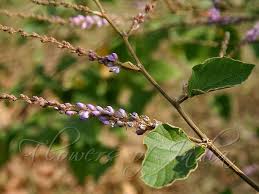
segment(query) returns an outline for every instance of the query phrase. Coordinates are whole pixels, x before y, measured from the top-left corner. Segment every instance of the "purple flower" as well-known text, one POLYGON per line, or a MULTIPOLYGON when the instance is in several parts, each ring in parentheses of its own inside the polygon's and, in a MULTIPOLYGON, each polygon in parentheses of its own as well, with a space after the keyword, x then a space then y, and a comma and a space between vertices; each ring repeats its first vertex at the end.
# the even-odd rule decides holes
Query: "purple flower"
POLYGON ((75 111, 66 111, 65 113, 66 115, 71 116, 77 114, 77 112, 75 111))
POLYGON ((117 66, 118 55, 116 53, 112 53, 109 55, 103 57, 99 57, 94 51, 89 51, 88 53, 88 57, 89 61, 98 61, 99 64, 103 64, 108 67, 110 72, 113 72, 117 74, 120 72, 120 68, 121 67, 117 66))
POLYGON ((108 118, 104 116, 100 116, 99 119, 104 125, 109 125, 110 123, 108 118))
POLYGON ((92 28, 95 24, 95 26, 100 27, 104 26, 108 24, 107 20, 99 16, 89 16, 77 15, 79 16, 72 17, 69 19, 71 24, 75 26, 78 26, 83 29, 87 29, 92 28))
POLYGON ((104 110, 101 106, 96 106, 96 109, 101 112, 104 110))
POLYGON ((115 111, 114 110, 111 106, 107 106, 107 110, 111 113, 114 114, 115 111))
POLYGON ((114 67, 110 67, 109 70, 111 72, 113 72, 117 74, 120 72, 120 67, 116 66, 112 66, 114 67))
POLYGON ((101 115, 101 112, 96 110, 97 111, 92 111, 92 113, 94 116, 98 116, 101 115))
POLYGON ((119 59, 118 58, 118 57, 116 53, 113 53, 109 55, 108 54, 107 58, 109 61, 114 62, 119 59))
POLYGON ((221 14, 219 10, 220 9, 218 9, 214 7, 215 8, 211 8, 208 12, 209 18, 210 21, 215 22, 219 21, 221 18, 221 14))
POLYGON ((115 116, 119 118, 123 118, 127 117, 127 114, 125 110, 120 108, 119 110, 115 112, 115 116))
POLYGON ((79 107, 77 108, 84 109, 86 108, 85 104, 84 104, 80 102, 79 102, 75 104, 79 107))
POLYGON ((136 120, 140 118, 139 117, 137 113, 135 112, 131 113, 130 112, 130 116, 132 120, 136 120))
POLYGON ((257 22, 253 28, 247 31, 246 35, 245 36, 244 40, 248 42, 252 42, 256 40, 259 35, 259 22, 257 22))
POLYGON ((103 110, 102 113, 107 115, 112 116, 114 114, 108 110, 103 110))
POLYGON ((95 111, 96 109, 96 107, 95 106, 91 104, 87 104, 87 106, 91 111, 95 111))
POLYGON ((83 111, 79 113, 80 119, 81 120, 87 120, 89 117, 89 112, 87 111, 83 111))
POLYGON ((85 19, 85 20, 89 25, 93 25, 95 23, 94 19, 90 16, 86 16, 85 19))

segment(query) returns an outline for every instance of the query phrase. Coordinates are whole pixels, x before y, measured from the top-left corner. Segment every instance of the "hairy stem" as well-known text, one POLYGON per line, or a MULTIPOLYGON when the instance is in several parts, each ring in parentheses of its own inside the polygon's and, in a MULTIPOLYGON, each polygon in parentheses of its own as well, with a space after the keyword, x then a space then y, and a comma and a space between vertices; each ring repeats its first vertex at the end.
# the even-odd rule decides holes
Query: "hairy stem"
POLYGON ((77 11, 81 11, 91 14, 101 16, 103 15, 99 12, 91 10, 90 8, 82 5, 80 5, 69 3, 63 1, 47 0, 30 0, 34 3, 39 5, 43 5, 48 6, 48 5, 55 6, 61 6, 66 8, 70 8, 75 10, 77 11))
POLYGON ((42 15, 31 14, 25 13, 13 12, 6 10, 0 10, 0 14, 1 14, 11 17, 19 17, 25 19, 29 18, 30 19, 34 19, 40 21, 42 21, 54 24, 58 24, 62 25, 69 24, 69 21, 57 16, 53 17, 46 16, 42 15))
POLYGON ((153 78, 147 71, 143 65, 142 64, 134 50, 128 40, 128 36, 126 34, 122 33, 120 29, 115 25, 113 21, 109 19, 109 16, 105 13, 104 9, 99 1, 100 0, 94 0, 99 8, 100 8, 101 12, 102 13, 104 18, 106 18, 114 29, 123 39, 127 47, 137 64, 137 67, 140 68, 141 73, 145 76, 148 81, 155 87, 178 112, 181 116, 191 128, 207 146, 217 157, 231 169, 241 178, 252 187, 257 191, 259 191, 259 186, 251 179, 247 176, 232 162, 216 147, 206 135, 206 134, 202 132, 199 128, 192 120, 184 111, 176 99, 170 97, 153 78))

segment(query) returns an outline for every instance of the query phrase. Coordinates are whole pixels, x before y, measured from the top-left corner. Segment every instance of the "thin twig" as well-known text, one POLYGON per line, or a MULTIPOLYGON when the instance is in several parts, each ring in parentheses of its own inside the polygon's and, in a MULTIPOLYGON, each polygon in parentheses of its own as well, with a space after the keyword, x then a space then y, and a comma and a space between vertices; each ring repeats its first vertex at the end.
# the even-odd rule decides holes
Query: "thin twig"
MULTIPOLYGON (((10 34, 18 34, 22 36, 22 37, 38 39, 39 40, 43 43, 51 43, 55 45, 59 48, 62 49, 66 49, 73 53, 77 54, 79 56, 84 56, 88 57, 90 51, 80 47, 76 47, 74 46, 70 43, 66 41, 59 41, 53 37, 44 35, 39 35, 39 34, 34 32, 32 33, 28 33, 21 29, 17 29, 7 26, 0 24, 0 31, 6 32, 10 34)), ((119 61, 117 61, 116 64, 124 69, 126 69, 132 71, 139 72, 139 69, 133 66, 129 63, 123 63, 119 61)), ((100 58, 102 57, 98 56, 96 57, 100 58)))
POLYGON ((259 15, 254 15, 256 16, 236 16, 220 19, 222 20, 214 21, 209 21, 204 19, 200 19, 195 21, 190 21, 192 22, 187 21, 175 22, 163 25, 164 26, 159 27, 156 29, 149 30, 148 32, 154 31, 167 30, 168 30, 172 28, 189 28, 187 29, 191 28, 205 26, 221 26, 232 25, 236 25, 244 23, 257 21, 259 19, 259 15))
POLYGON ((0 31, 2 31, 6 32, 10 34, 15 34, 15 33, 19 34, 24 37, 29 38, 33 38, 38 39, 43 43, 51 43, 57 46, 58 48, 65 49, 69 50, 71 53, 75 53, 79 56, 87 56, 88 52, 88 51, 80 47, 75 47, 68 42, 66 41, 59 41, 53 37, 44 35, 40 35, 34 32, 32 33, 28 33, 21 29, 15 29, 11 27, 0 24, 0 31))
POLYGON ((34 3, 39 5, 50 6, 48 5, 55 6, 61 6, 66 8, 70 8, 76 10, 76 11, 80 11, 91 14, 100 16, 101 17, 102 17, 102 13, 101 13, 97 11, 92 10, 88 7, 83 5, 79 5, 65 2, 63 1, 58 1, 58 2, 54 0, 30 0, 34 3))
POLYGON ((40 21, 48 22, 48 23, 64 25, 69 23, 69 21, 57 16, 53 17, 43 16, 44 15, 29 14, 25 13, 11 12, 7 10, 0 10, 0 14, 3 14, 10 17, 19 17, 25 19, 29 19, 27 18, 34 19, 40 21))

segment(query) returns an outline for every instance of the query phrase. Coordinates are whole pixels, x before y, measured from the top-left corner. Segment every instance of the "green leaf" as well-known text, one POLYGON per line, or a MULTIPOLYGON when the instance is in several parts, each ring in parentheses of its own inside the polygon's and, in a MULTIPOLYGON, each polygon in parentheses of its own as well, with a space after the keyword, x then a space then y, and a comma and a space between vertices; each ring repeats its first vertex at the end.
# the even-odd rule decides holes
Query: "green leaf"
POLYGON ((197 166, 197 162, 205 152, 204 148, 193 143, 181 129, 177 127, 171 126, 167 124, 161 124, 152 131, 144 138, 144 142, 147 146, 147 151, 142 166, 141 175, 141 179, 148 185, 155 188, 160 188, 172 184, 174 181, 187 178, 191 171, 195 170, 197 166))
POLYGON ((240 61, 225 57, 214 57, 216 58, 211 58, 207 60, 203 63, 195 66, 193 68, 192 74, 188 86, 188 94, 190 98, 196 95, 204 94, 204 93, 234 86, 241 83, 247 79, 255 65, 251 64, 244 63, 240 61))

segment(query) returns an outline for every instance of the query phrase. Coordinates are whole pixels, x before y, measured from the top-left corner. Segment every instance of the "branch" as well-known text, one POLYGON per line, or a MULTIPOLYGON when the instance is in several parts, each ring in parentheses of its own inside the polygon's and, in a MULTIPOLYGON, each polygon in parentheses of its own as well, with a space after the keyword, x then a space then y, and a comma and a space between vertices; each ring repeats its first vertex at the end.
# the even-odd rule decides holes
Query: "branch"
POLYGON ((257 21, 259 19, 259 15, 254 15, 256 16, 244 16, 226 17, 222 17, 220 20, 216 21, 210 21, 202 19, 192 22, 184 21, 176 23, 170 23, 151 31, 169 30, 169 29, 178 27, 182 28, 184 27, 189 28, 205 26, 213 26, 213 25, 217 26, 236 25, 244 23, 257 21))
MULTIPOLYGON (((247 176, 233 163, 225 156, 221 153, 221 152, 211 141, 199 128, 185 112, 181 107, 177 100, 178 99, 171 98, 150 75, 142 64, 128 40, 128 36, 124 33, 121 33, 121 30, 115 25, 113 21, 109 19, 109 16, 105 13, 104 9, 100 3, 99 0, 93 0, 97 3, 101 10, 104 18, 106 18, 114 29, 123 39, 128 49, 136 62, 136 66, 140 69, 141 72, 146 78, 167 100, 178 112, 181 116, 191 128, 208 147, 215 155, 231 169, 241 178, 252 187, 257 191, 259 191, 259 185, 258 185, 251 179, 247 176)), ((237 19, 239 20, 234 20, 239 22, 245 20, 243 19, 237 19)))
POLYGON ((39 40, 43 43, 51 43, 57 46, 58 48, 65 49, 69 50, 71 53, 75 53, 79 56, 87 56, 88 54, 88 52, 84 49, 80 47, 75 47, 68 42, 66 41, 59 41, 53 37, 44 35, 40 35, 34 32, 32 33, 28 33, 24 31, 21 29, 17 29, 7 26, 0 24, 0 31, 2 31, 6 32, 10 34, 18 34, 22 36, 22 37, 38 39, 39 40))
POLYGON ((19 17, 24 19, 31 18, 29 19, 34 19, 40 21, 48 22, 48 23, 64 25, 69 23, 69 21, 57 16, 53 17, 49 17, 41 15, 30 14, 14 12, 11 12, 7 10, 0 10, 0 14, 3 14, 10 17, 19 17))
POLYGON ((98 55, 94 52, 93 51, 84 49, 80 47, 76 47, 66 41, 59 41, 53 37, 44 35, 40 35, 34 32, 32 33, 28 33, 24 31, 21 29, 17 29, 7 26, 0 24, 0 31, 6 32, 10 34, 18 34, 26 38, 32 38, 40 40, 43 43, 51 43, 55 45, 59 48, 62 49, 66 49, 70 51, 71 53, 75 53, 79 56, 86 56, 91 61, 96 61, 100 64, 102 64, 106 66, 113 72, 118 73, 118 69, 114 69, 115 66, 115 68, 118 66, 123 67, 121 68, 125 69, 138 72, 140 70, 139 69, 135 67, 128 62, 123 63, 118 60, 117 58, 112 61, 106 60, 109 55, 103 57, 98 55))
POLYGON ((58 2, 54 0, 30 0, 34 3, 40 5, 49 6, 49 5, 57 7, 57 6, 61 6, 66 8, 70 8, 76 10, 76 11, 80 11, 91 14, 95 15, 102 16, 102 14, 100 12, 92 10, 88 7, 81 5, 74 4, 61 1, 58 2))

